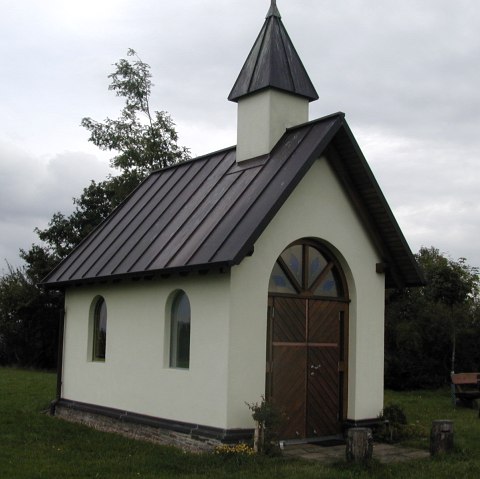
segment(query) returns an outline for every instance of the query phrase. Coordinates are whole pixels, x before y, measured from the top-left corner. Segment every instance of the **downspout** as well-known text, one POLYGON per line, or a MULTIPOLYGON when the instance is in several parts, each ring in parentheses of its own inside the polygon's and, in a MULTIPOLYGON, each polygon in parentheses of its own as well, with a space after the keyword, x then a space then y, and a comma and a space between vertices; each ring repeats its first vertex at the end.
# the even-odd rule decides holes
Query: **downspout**
POLYGON ((65 310, 63 307, 60 311, 58 325, 59 323, 58 338, 57 367, 56 397, 51 403, 50 408, 50 413, 52 416, 56 414, 55 413, 56 406, 61 397, 62 391, 63 364, 63 350, 64 336, 65 314, 65 310))

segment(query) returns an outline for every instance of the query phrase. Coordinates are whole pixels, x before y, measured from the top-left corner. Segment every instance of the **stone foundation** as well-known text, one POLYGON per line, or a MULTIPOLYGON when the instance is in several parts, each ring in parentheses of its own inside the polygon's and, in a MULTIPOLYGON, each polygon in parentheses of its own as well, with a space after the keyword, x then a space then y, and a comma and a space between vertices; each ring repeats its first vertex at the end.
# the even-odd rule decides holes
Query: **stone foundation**
POLYGON ((55 416, 68 421, 82 424, 100 431, 116 433, 126 437, 138 440, 142 440, 154 443, 164 445, 174 446, 190 452, 208 452, 213 450, 217 446, 223 443, 233 441, 223 441, 214 437, 204 437, 191 432, 189 433, 181 432, 151 425, 138 423, 125 414, 121 417, 112 417, 99 413, 82 410, 82 408, 59 403, 54 405, 54 414, 55 416))

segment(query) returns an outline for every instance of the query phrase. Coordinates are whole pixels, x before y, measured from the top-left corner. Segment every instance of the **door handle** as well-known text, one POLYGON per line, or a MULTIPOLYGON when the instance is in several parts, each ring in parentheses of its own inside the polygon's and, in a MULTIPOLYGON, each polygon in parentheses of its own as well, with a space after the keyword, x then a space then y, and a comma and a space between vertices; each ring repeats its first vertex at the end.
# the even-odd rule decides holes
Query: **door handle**
POLYGON ((322 367, 320 363, 317 365, 312 364, 310 367, 312 370, 317 370, 321 368, 322 367))

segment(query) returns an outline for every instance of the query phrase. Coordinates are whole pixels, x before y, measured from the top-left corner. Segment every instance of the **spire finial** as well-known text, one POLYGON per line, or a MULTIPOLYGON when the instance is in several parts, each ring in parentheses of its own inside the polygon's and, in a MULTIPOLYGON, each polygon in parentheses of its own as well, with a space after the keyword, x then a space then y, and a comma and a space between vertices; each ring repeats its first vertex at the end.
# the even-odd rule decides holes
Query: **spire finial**
POLYGON ((276 0, 271 0, 271 5, 266 17, 267 18, 274 16, 280 18, 281 18, 281 16, 276 4, 276 0))

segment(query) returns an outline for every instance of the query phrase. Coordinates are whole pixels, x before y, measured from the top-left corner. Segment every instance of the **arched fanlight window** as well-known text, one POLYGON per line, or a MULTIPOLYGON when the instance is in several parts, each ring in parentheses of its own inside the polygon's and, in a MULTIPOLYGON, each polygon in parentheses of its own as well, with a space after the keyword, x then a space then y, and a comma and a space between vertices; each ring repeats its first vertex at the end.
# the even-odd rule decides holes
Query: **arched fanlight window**
POLYGON ((107 309, 105 300, 101 297, 96 302, 94 312, 93 324, 94 328, 93 333, 93 346, 92 350, 93 354, 92 361, 105 361, 106 351, 107 318, 107 309))
POLYGON ((329 298, 343 298, 346 294, 346 287, 339 266, 329 252, 312 242, 296 243, 284 250, 274 265, 270 278, 269 287, 269 293, 276 294, 302 295, 329 298))
POLYGON ((187 369, 189 368, 190 348, 190 326, 191 320, 190 303, 188 297, 185 292, 181 291, 175 297, 172 304, 171 315, 170 358, 170 367, 187 369))

